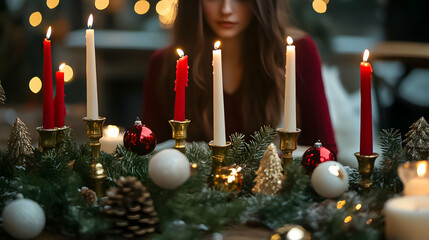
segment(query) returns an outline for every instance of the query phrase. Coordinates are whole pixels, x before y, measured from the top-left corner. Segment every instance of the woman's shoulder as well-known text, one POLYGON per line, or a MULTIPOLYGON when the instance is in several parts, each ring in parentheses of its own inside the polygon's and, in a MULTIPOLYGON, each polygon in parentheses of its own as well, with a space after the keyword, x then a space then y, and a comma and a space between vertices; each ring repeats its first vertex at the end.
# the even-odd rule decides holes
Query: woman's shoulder
POLYGON ((160 49, 156 50, 152 53, 150 61, 153 63, 155 62, 157 63, 161 63, 164 58, 165 58, 170 51, 171 49, 171 47, 167 47, 160 49))

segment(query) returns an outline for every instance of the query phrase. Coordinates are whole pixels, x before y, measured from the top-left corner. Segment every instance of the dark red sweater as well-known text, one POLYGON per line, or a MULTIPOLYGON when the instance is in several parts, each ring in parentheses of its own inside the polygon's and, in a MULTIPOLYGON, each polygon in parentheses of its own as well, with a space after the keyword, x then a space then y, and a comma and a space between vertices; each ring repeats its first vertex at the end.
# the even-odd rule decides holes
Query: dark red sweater
MULTIPOLYGON (((299 144, 312 146, 316 141, 320 139, 324 146, 332 150, 337 154, 337 150, 334 133, 332 126, 321 73, 321 62, 316 45, 310 36, 308 35, 295 42, 296 50, 296 92, 299 118, 298 127, 302 130, 298 140, 299 144)), ((167 121, 173 118, 173 112, 170 113, 163 109, 161 104, 163 96, 156 89, 156 83, 159 79, 162 66, 163 56, 163 50, 159 50, 152 55, 147 75, 143 84, 143 104, 142 119, 145 124, 154 131, 158 138, 159 142, 164 141, 171 138, 171 128, 167 121)), ((241 104, 240 97, 236 94, 228 94, 224 92, 225 116, 226 132, 227 136, 235 132, 239 132, 249 135, 251 132, 242 128, 243 124, 240 108, 241 104)), ((196 141, 207 141, 207 139, 188 139, 196 141)))

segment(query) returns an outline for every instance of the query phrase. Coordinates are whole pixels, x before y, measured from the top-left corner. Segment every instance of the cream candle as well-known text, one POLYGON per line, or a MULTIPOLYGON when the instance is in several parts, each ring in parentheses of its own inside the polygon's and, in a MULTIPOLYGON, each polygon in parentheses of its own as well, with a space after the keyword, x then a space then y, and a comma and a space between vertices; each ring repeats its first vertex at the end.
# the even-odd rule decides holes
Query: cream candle
POLYGON ((220 41, 217 41, 214 46, 215 48, 213 51, 213 112, 213 116, 214 140, 213 142, 215 146, 222 146, 226 145, 225 128, 224 108, 223 93, 223 88, 222 65, 222 58, 221 49, 219 49, 220 45, 220 41))
POLYGON ((103 136, 100 140, 101 146, 101 150, 106 152, 109 153, 113 153, 116 149, 117 145, 122 144, 123 142, 124 132, 121 133, 120 130, 117 126, 113 125, 109 125, 104 128, 103 129, 103 136))
POLYGON ((97 86, 96 67, 95 50, 94 29, 92 29, 93 19, 92 13, 88 19, 88 28, 86 31, 86 58, 87 90, 87 117, 90 119, 98 119, 98 107, 97 86))
POLYGON ((404 196, 417 195, 429 195, 429 174, 427 170, 429 165, 428 161, 419 161, 415 162, 407 162, 398 167, 398 174, 400 178, 404 185, 404 196))
POLYGON ((285 87, 284 110, 284 131, 290 132, 294 132, 297 130, 296 121, 296 70, 295 63, 296 59, 295 54, 295 46, 291 44, 293 44, 293 40, 289 35, 287 38, 286 56, 285 87))

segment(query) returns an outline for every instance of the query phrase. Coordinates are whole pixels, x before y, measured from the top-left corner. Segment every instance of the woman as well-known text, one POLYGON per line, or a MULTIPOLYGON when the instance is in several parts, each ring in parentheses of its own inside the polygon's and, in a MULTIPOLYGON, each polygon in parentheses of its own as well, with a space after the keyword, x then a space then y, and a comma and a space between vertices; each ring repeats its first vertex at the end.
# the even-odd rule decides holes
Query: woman
POLYGON ((190 72, 188 86, 186 90, 186 118, 192 121, 188 131, 188 140, 211 140, 213 135, 212 94, 212 52, 214 42, 219 39, 222 43, 223 78, 224 88, 225 120, 227 136, 235 132, 239 132, 249 135, 264 125, 280 126, 282 122, 285 74, 285 40, 287 35, 291 35, 295 40, 296 52, 296 66, 298 126, 302 131, 299 138, 299 145, 311 145, 319 139, 326 146, 337 152, 336 145, 321 75, 321 63, 315 44, 309 36, 290 26, 287 3, 283 0, 179 0, 176 19, 174 25, 172 46, 154 53, 152 57, 147 76, 144 83, 143 110, 143 120, 157 135, 161 142, 172 137, 168 120, 173 118, 174 96, 175 63, 178 57, 174 49, 181 48, 189 57, 190 72))

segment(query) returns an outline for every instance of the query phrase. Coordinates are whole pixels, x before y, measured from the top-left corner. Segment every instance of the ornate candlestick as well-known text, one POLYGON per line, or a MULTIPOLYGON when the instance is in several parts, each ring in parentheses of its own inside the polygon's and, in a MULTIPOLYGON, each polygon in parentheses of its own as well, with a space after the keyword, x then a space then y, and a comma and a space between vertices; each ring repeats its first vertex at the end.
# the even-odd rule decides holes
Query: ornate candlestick
POLYGON ((94 190, 98 196, 103 196, 105 193, 105 183, 106 175, 104 174, 104 170, 102 164, 98 162, 100 156, 100 152, 101 144, 99 141, 103 134, 102 131, 102 127, 106 118, 104 117, 100 117, 97 119, 91 119, 84 117, 83 119, 87 126, 87 134, 90 139, 90 146, 92 154, 92 162, 90 166, 90 170, 91 186, 94 190))
POLYGON ((282 128, 277 129, 277 131, 280 137, 280 149, 281 149, 283 153, 282 158, 284 165, 285 166, 290 165, 288 164, 292 163, 293 158, 292 156, 292 152, 297 149, 297 140, 299 135, 301 131, 298 127, 297 130, 293 132, 283 131, 285 130, 282 128))
POLYGON ((371 155, 362 155, 358 152, 354 154, 356 157, 358 161, 359 168, 358 169, 360 174, 361 174, 362 179, 359 184, 365 188, 369 188, 373 183, 371 180, 371 176, 374 168, 374 164, 376 159, 379 155, 380 154, 374 153, 371 155))
POLYGON ((64 142, 64 138, 68 131, 70 131, 70 127, 66 126, 59 128, 55 128, 57 129, 56 140, 56 147, 61 147, 64 142))
POLYGON ((174 148, 185 154, 186 150, 185 142, 187 138, 187 128, 189 124, 191 121, 187 119, 184 121, 169 120, 172 130, 172 138, 175 139, 175 144, 174 148))
POLYGON ((213 141, 209 141, 209 145, 212 152, 212 166, 210 178, 210 186, 213 186, 213 177, 216 170, 221 168, 221 167, 225 166, 226 156, 227 151, 231 145, 231 142, 227 141, 226 140, 226 145, 220 146, 214 145, 213 141))
POLYGON ((55 147, 57 143, 57 129, 43 129, 43 127, 38 127, 36 128, 39 133, 39 150, 43 152, 45 152, 54 148, 56 148, 55 147))

